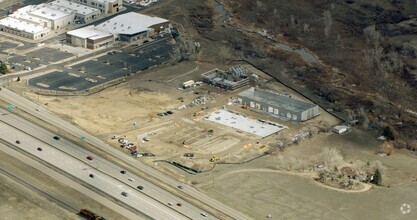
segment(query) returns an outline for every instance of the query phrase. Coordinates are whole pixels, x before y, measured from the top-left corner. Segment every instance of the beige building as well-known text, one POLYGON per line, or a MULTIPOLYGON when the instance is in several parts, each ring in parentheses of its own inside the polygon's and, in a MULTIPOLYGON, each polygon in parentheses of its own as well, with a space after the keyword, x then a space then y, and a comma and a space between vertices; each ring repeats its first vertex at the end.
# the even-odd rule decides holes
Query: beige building
POLYGON ((75 19, 79 19, 87 21, 92 20, 96 18, 101 15, 101 11, 99 9, 92 7, 67 0, 56 0, 45 4, 47 4, 50 7, 57 9, 62 11, 69 10, 75 11, 75 19))
POLYGON ((86 48, 91 49, 96 49, 110 44, 114 42, 114 39, 113 34, 98 29, 93 26, 88 26, 79 29, 67 32, 66 37, 66 42, 72 45, 86 48))
POLYGON ((50 29, 41 25, 36 24, 29 22, 16 19, 12 17, 7 17, 5 18, 0 20, 0 31, 2 31, 13 34, 17 36, 19 36, 35 40, 35 39, 39 39, 49 34, 50 30, 50 29))
POLYGON ((102 12, 100 13, 110 14, 114 14, 120 11, 122 7, 123 3, 123 1, 121 0, 73 0, 73 2, 74 2, 88 6, 99 9, 102 12))

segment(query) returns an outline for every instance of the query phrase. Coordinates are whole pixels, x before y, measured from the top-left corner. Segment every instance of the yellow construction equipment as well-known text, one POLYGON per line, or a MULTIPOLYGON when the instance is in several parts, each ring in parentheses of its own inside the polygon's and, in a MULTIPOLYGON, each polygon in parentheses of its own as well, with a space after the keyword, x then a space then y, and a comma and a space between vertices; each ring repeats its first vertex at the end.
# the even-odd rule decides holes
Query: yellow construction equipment
POLYGON ((210 160, 210 162, 216 162, 220 160, 220 158, 215 156, 213 156, 210 160))

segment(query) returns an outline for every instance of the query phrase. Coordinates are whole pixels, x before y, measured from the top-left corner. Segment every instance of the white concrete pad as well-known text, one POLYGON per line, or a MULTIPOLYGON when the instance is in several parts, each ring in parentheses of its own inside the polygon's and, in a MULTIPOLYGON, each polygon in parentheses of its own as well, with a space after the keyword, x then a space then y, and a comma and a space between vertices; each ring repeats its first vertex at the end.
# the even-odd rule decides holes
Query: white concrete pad
POLYGON ((203 117, 206 121, 207 120, 224 125, 244 131, 253 134, 263 137, 266 137, 270 135, 280 131, 288 127, 274 123, 262 122, 258 120, 247 118, 246 116, 235 113, 225 110, 218 110, 207 115, 203 117))

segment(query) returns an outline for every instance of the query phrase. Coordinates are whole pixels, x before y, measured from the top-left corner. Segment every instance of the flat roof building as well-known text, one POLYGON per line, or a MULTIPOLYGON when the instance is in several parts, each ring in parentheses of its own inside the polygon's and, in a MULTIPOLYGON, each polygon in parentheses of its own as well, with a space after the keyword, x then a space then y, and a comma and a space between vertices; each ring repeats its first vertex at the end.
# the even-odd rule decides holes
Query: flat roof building
POLYGON ((249 89, 242 92, 237 95, 239 103, 268 113, 295 121, 305 121, 315 117, 320 114, 318 105, 309 103, 284 96, 275 92, 252 87, 249 89))
POLYGON ((52 2, 46 3, 48 6, 59 10, 66 10, 64 9, 75 11, 75 19, 89 20, 94 19, 102 13, 99 9, 92 7, 67 0, 57 0, 52 2))
POLYGON ((36 39, 41 38, 46 35, 49 34, 50 30, 49 28, 33 23, 16 19, 16 18, 11 17, 7 17, 5 18, 0 20, 0 31, 2 31, 27 38, 32 39, 36 39))
POLYGON ((125 14, 119 15, 100 24, 95 27, 104 30, 113 34, 116 39, 130 42, 135 40, 142 39, 149 37, 149 33, 159 32, 160 31, 169 28, 170 21, 162 18, 154 17, 133 12, 130 12, 125 14))
POLYGON ((99 9, 101 13, 110 14, 114 14, 118 12, 122 9, 123 3, 123 1, 121 0, 73 0, 73 2, 99 9))
MULTIPOLYGON (((41 38, 49 34, 51 29, 53 30, 63 28, 73 23, 75 18, 83 20, 90 20, 94 19, 101 14, 101 10, 96 8, 97 7, 101 7, 95 3, 91 6, 96 6, 96 7, 92 7, 82 4, 75 3, 68 0, 57 0, 48 3, 44 3, 37 5, 30 5, 17 9, 5 19, 0 20, 0 23, 3 31, 28 38, 33 39, 41 38)), ((120 2, 117 0, 95 0, 98 2, 112 3, 113 2, 120 2)))
POLYGON ((79 29, 67 32, 66 37, 66 41, 71 44, 75 46, 78 46, 90 49, 96 49, 110 44, 114 42, 114 39, 113 34, 104 31, 96 28, 93 26, 88 26, 79 29))

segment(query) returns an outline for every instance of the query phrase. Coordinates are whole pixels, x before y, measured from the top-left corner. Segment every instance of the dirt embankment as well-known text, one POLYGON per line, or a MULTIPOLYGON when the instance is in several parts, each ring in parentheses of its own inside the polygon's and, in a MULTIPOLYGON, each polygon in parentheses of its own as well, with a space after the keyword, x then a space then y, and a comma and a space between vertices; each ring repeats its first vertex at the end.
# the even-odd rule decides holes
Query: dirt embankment
POLYGON ((199 41, 203 47, 195 58, 211 62, 231 63, 231 61, 244 59, 273 74, 278 78, 294 83, 306 92, 325 103, 325 107, 336 112, 342 112, 348 119, 356 119, 365 126, 382 132, 385 127, 389 127, 397 134, 396 138, 402 143, 400 147, 411 146, 408 142, 417 135, 417 118, 407 112, 416 111, 414 102, 417 98, 415 78, 417 43, 414 38, 417 33, 416 22, 416 12, 410 9, 415 7, 415 2, 410 0, 398 3, 384 2, 376 4, 371 0, 330 2, 326 1, 297 1, 291 2, 280 0, 232 1, 220 1, 222 9, 214 1, 197 2, 185 7, 185 13, 191 16, 190 20, 184 18, 176 20, 199 41), (315 54, 322 64, 308 63, 295 53, 287 52, 272 44, 270 39, 285 42, 298 47, 306 47, 315 54), (208 9, 198 17, 200 9, 208 9))

